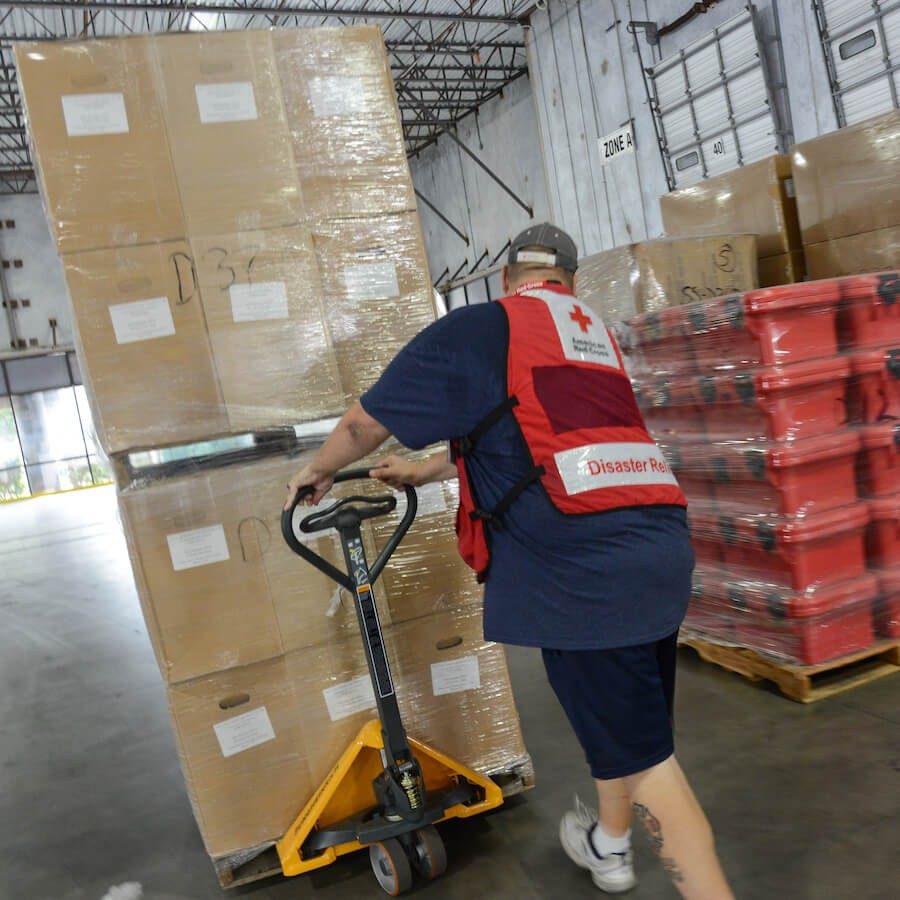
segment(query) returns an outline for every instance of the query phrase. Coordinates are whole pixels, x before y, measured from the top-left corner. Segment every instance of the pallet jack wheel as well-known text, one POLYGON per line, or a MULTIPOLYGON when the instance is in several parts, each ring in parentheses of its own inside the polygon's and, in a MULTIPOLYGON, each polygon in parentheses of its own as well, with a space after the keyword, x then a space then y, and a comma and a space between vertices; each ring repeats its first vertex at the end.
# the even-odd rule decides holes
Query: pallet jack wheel
POLYGON ((402 845, 398 840, 392 838, 371 845, 369 850, 371 867, 378 883, 389 896, 397 896, 412 888, 413 878, 410 862, 402 845))
POLYGON ((415 832, 415 838, 413 864, 420 873, 427 879, 432 880, 444 874, 447 868, 447 857, 444 843, 438 831, 432 824, 415 832))

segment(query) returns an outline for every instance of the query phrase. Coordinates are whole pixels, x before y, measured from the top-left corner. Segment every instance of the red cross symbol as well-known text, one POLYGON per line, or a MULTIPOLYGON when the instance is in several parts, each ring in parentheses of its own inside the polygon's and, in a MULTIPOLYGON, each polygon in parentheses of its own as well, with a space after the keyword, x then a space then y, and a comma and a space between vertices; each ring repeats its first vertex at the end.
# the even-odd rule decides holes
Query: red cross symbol
POLYGON ((592 318, 584 313, 580 306, 575 304, 569 318, 578 324, 583 333, 588 333, 588 326, 593 324, 592 318))

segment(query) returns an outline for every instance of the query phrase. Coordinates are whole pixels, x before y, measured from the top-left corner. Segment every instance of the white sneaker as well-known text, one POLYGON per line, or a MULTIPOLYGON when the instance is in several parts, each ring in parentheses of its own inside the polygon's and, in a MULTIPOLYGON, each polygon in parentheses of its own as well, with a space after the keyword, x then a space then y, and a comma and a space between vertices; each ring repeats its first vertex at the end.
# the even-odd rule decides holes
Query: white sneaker
POLYGON ((596 816, 575 796, 575 809, 566 813, 561 820, 559 830, 560 841, 565 852, 576 865, 591 872, 593 882, 599 888, 608 893, 623 893, 635 887, 637 883, 633 866, 633 854, 630 848, 622 853, 615 853, 602 857, 597 854, 591 842, 591 833, 597 821, 596 816))

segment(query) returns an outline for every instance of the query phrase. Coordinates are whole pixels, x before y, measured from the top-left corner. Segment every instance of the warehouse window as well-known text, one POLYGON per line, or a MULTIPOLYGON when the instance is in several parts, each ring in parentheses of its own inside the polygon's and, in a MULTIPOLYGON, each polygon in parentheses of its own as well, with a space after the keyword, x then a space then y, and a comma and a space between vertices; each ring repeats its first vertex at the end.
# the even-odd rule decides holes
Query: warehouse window
POLYGON ((866 0, 814 0, 813 4, 832 91, 836 115, 840 126, 850 125, 900 107, 900 3, 875 2, 866 0))
POLYGON ((784 146, 783 134, 772 97, 753 10, 749 9, 724 23, 710 34, 652 67, 648 72, 651 103, 669 180, 672 188, 688 186, 700 180, 782 151, 784 146))
POLYGON ((108 463, 98 442, 74 354, 54 353, 9 359, 0 363, 0 501, 20 499, 42 493, 62 491, 111 482, 111 474, 108 463))

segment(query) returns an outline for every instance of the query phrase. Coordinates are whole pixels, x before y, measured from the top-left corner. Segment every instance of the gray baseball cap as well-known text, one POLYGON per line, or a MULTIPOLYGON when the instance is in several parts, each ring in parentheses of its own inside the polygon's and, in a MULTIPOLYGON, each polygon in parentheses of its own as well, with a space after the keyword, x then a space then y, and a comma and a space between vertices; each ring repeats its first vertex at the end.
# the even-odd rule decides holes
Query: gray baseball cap
POLYGON ((508 257, 508 264, 523 263, 532 263, 561 268, 572 273, 576 272, 578 265, 577 261, 578 253, 575 242, 568 234, 550 223, 542 223, 524 230, 511 241, 508 257))

